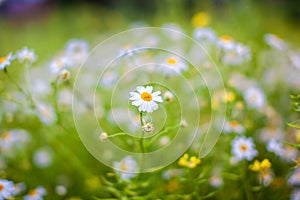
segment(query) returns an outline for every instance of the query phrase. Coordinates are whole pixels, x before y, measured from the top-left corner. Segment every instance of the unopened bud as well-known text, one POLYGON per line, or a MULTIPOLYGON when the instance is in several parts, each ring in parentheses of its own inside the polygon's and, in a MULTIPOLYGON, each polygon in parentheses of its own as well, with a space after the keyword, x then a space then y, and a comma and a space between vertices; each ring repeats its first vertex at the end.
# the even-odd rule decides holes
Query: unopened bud
POLYGON ((154 128, 153 124, 149 123, 147 123, 143 126, 142 127, 143 131, 146 132, 151 132, 155 129, 154 128))
POLYGON ((102 142, 106 140, 108 138, 108 134, 104 132, 102 133, 101 133, 99 137, 102 142))

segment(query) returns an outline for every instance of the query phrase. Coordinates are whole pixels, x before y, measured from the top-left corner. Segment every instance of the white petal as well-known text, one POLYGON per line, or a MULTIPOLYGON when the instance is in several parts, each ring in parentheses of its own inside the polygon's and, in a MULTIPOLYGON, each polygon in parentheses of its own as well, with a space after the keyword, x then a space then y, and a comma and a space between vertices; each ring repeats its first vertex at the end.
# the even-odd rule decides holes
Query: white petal
POLYGON ((142 100, 136 100, 138 101, 134 101, 133 100, 132 105, 136 106, 140 106, 143 102, 142 100))
POLYGON ((155 96, 157 97, 153 97, 153 101, 159 102, 163 102, 163 100, 161 96, 155 96))
POLYGON ((152 97, 155 97, 161 94, 161 92, 159 91, 155 91, 157 92, 152 93, 152 97))
POLYGON ((138 85, 137 90, 140 94, 144 92, 146 90, 144 86, 139 86, 138 85))
POLYGON ((141 99, 140 94, 136 93, 132 93, 131 95, 132 95, 130 98, 130 100, 137 100, 141 99))
POLYGON ((146 86, 146 89, 145 90, 149 93, 151 94, 153 89, 153 87, 151 86, 146 86))

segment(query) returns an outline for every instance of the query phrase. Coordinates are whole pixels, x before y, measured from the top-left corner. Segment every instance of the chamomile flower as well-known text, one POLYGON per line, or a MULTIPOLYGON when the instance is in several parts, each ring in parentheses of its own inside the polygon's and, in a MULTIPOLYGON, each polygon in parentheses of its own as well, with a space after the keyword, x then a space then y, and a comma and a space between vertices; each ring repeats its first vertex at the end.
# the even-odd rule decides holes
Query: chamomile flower
POLYGON ((11 198, 14 194, 15 196, 15 187, 13 182, 8 180, 2 179, 0 179, 0 199, 2 200, 11 198))
POLYGON ((136 176, 136 173, 138 169, 138 167, 137 162, 132 158, 133 157, 127 156, 119 162, 114 162, 114 168, 116 172, 120 177, 122 179, 127 181, 136 176))
POLYGON ((7 56, 1 57, 0 58, 0 70, 4 70, 5 68, 11 64, 11 62, 14 58, 12 52, 10 52, 7 56))
POLYGON ((59 57, 55 59, 50 63, 49 68, 50 72, 54 74, 57 74, 62 70, 66 68, 67 68, 71 67, 72 63, 70 59, 71 58, 69 58, 65 56, 61 57, 59 57))
POLYGON ((197 41, 207 43, 213 43, 217 41, 217 36, 214 30, 210 28, 196 28, 193 32, 193 38, 197 41))
POLYGON ((145 86, 147 87, 142 86, 138 86, 136 90, 138 91, 136 92, 130 92, 130 100, 133 100, 132 105, 137 106, 139 111, 142 112, 148 112, 150 113, 158 109, 158 104, 155 102, 163 102, 162 97, 158 95, 162 94, 160 93, 162 92, 158 91, 152 93, 153 89, 153 87, 151 86, 145 86))
POLYGON ((25 47, 24 48, 17 52, 17 57, 20 63, 26 62, 30 64, 31 64, 37 60, 37 56, 36 55, 32 49, 27 49, 29 48, 25 47))
POLYGON ((255 149, 255 145, 252 139, 253 138, 240 137, 238 137, 234 139, 231 144, 232 148, 232 153, 239 161, 245 159, 250 161, 251 160, 258 154, 257 150, 255 149))
POLYGON ((89 44, 84 40, 76 39, 72 39, 67 43, 65 48, 66 54, 66 56, 70 58, 71 59, 73 63, 79 64, 88 56, 89 50, 89 44))
POLYGON ((27 195, 22 198, 25 200, 43 200, 43 196, 47 195, 46 194, 46 192, 45 188, 44 188, 40 186, 35 189, 30 190, 27 195))
POLYGON ((235 66, 240 65, 245 62, 249 60, 250 60, 251 56, 250 49, 246 46, 242 44, 238 43, 234 43, 231 47, 226 48, 226 49, 222 58, 222 62, 226 65, 231 66, 235 66))
POLYGON ((234 45, 235 45, 234 40, 233 41, 232 37, 225 35, 224 35, 220 37, 218 42, 217 43, 218 47, 222 50, 228 50, 233 49, 234 45))
POLYGON ((168 76, 173 75, 177 75, 181 74, 182 71, 184 71, 188 70, 188 68, 187 64, 182 61, 178 58, 174 57, 168 57, 164 62, 161 68, 160 69, 162 73, 168 76))
POLYGON ((232 133, 232 132, 240 134, 244 133, 245 129, 240 123, 235 120, 230 120, 232 121, 226 121, 224 127, 224 129, 223 129, 225 133, 232 133))
POLYGON ((244 94, 244 98, 249 107, 254 108, 262 108, 265 104, 265 95, 261 90, 261 89, 255 87, 251 87, 246 90, 244 94))
POLYGON ((279 50, 283 51, 284 50, 287 48, 286 45, 286 43, 281 38, 280 39, 277 35, 273 34, 268 33, 270 34, 265 34, 264 38, 266 43, 273 48, 279 50))

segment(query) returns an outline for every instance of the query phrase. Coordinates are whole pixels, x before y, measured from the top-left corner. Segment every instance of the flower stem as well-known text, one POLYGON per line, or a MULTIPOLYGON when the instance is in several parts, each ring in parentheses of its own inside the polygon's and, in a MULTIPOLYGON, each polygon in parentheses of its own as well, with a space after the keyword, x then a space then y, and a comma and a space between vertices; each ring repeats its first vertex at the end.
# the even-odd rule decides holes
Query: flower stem
MULTIPOLYGON (((141 137, 139 142, 141 150, 142 153, 146 152, 144 150, 144 144, 143 146, 144 133, 146 132, 142 131, 141 137)), ((140 119, 141 127, 145 126, 144 125, 143 118, 143 114, 144 113, 140 112, 140 119)))

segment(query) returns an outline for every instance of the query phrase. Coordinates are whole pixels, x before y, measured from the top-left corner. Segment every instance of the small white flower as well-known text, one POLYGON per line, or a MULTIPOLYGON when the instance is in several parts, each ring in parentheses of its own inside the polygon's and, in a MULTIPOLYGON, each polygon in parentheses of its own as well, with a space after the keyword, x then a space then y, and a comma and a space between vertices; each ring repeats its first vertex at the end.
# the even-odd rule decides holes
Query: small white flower
POLYGON ((138 172, 138 167, 137 163, 134 159, 129 156, 127 156, 119 162, 114 162, 114 169, 115 169, 117 174, 119 175, 121 179, 126 180, 128 180, 127 181, 136 176, 137 170, 138 172))
POLYGON ((282 140, 284 138, 284 134, 282 129, 275 127, 271 126, 273 127, 266 127, 261 130, 259 134, 259 137, 261 141, 266 142, 270 141, 271 140, 282 140))
POLYGON ((262 108, 265 104, 265 94, 258 88, 253 87, 248 89, 247 89, 244 94, 244 98, 249 107, 256 108, 262 108))
POLYGON ((62 70, 66 68, 67 68, 71 67, 72 63, 70 59, 67 57, 59 57, 55 59, 50 63, 49 68, 50 72, 54 74, 57 74, 62 70))
POLYGON ((29 141, 30 137, 29 133, 25 130, 21 129, 12 129, 12 130, 2 133, 0 137, 0 148, 3 153, 6 153, 7 156, 13 153, 13 149, 22 149, 23 146, 29 141))
POLYGON ((299 168, 298 168, 294 170, 292 174, 288 180, 288 183, 291 185, 296 186, 300 186, 300 172, 299 168))
POLYGON ((70 79, 70 71, 66 69, 62 69, 59 73, 58 77, 59 76, 63 81, 65 81, 70 79))
POLYGON ((100 134, 99 138, 102 142, 106 140, 107 138, 108 140, 108 134, 104 132, 100 134))
POLYGON ((218 42, 217 43, 218 47, 223 50, 228 50, 233 49, 235 44, 233 39, 229 36, 225 35, 220 37, 218 42))
POLYGON ((214 175, 209 178, 209 183, 212 187, 216 188, 220 188, 223 184, 223 180, 221 176, 218 175, 214 175))
POLYGON ((46 195, 46 191, 45 188, 44 188, 40 186, 35 189, 29 191, 27 195, 22 198, 25 200, 43 200, 43 196, 46 195))
POLYGON ((286 48, 286 43, 280 38, 274 34, 272 34, 268 33, 270 34, 265 34, 264 38, 266 43, 271 46, 271 47, 282 51, 286 49, 287 47, 286 48))
POLYGON ((136 92, 130 92, 130 100, 133 100, 132 105, 139 107, 138 110, 141 112, 150 112, 150 113, 158 109, 158 104, 155 102, 163 102, 162 97, 158 95, 162 94, 160 93, 162 92, 158 91, 152 93, 153 87, 151 86, 145 86, 147 87, 142 86, 138 86, 136 90, 138 91, 136 92))
POLYGON ((57 185, 55 188, 56 195, 57 194, 61 196, 65 195, 67 192, 67 188, 65 186, 61 185, 57 185))
POLYGON ((37 107, 37 115, 43 123, 47 124, 48 125, 49 125, 55 122, 56 118, 56 117, 53 107, 49 106, 51 105, 38 104, 37 107))
POLYGON ((232 146, 232 153, 239 161, 245 159, 250 161, 251 160, 256 156, 258 152, 257 151, 253 142, 252 138, 241 137, 237 137, 237 138, 233 140, 231 144, 232 146))
POLYGON ((150 133, 151 132, 154 130, 154 127, 152 123, 146 123, 142 128, 144 132, 150 133))
POLYGON ((17 57, 20 63, 27 62, 30 64, 31 64, 37 60, 37 57, 35 53, 34 54, 34 50, 30 49, 30 50, 26 47, 23 48, 23 49, 17 52, 17 57))
POLYGON ((272 152, 279 156, 282 156, 284 151, 284 147, 282 143, 281 142, 274 139, 270 140, 267 144, 267 150, 270 152, 272 152))
POLYGON ((3 70, 4 69, 11 64, 11 62, 14 58, 12 54, 12 52, 10 52, 7 56, 1 57, 0 58, 0 70, 3 70))
POLYGON ((245 129, 244 127, 235 120, 230 120, 232 121, 226 121, 224 127, 224 132, 227 133, 232 133, 232 132, 240 134, 244 133, 245 129))
POLYGON ((79 64, 85 60, 88 55, 89 51, 89 45, 85 40, 73 39, 66 44, 66 49, 65 47, 66 52, 66 56, 70 58, 71 59, 73 63, 79 64))
POLYGON ((225 49, 224 54, 222 58, 222 62, 226 65, 233 66, 241 65, 242 63, 247 61, 251 59, 251 56, 250 49, 246 46, 242 44, 238 43, 234 43, 232 46, 225 49))
POLYGON ((168 76, 173 75, 179 75, 182 71, 186 71, 188 68, 188 66, 184 62, 177 58, 173 57, 168 57, 163 64, 160 69, 162 73, 168 76))
POLYGON ((167 91, 163 94, 163 98, 166 102, 170 102, 174 100, 174 96, 173 93, 169 92, 171 91, 167 91))
POLYGON ((11 198, 14 194, 15 196, 15 187, 13 182, 8 180, 2 179, 0 179, 0 199, 2 200, 11 198))
POLYGON ((198 41, 206 43, 212 43, 216 42, 217 38, 217 36, 214 30, 210 28, 196 28, 193 32, 193 38, 198 41))
POLYGON ((45 168, 51 165, 52 163, 52 158, 51 154, 49 150, 44 148, 40 148, 42 149, 39 149, 35 152, 33 156, 33 160, 36 166, 40 168, 45 168))

